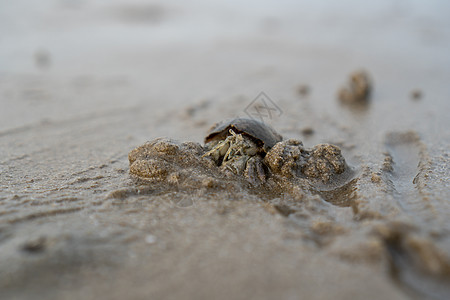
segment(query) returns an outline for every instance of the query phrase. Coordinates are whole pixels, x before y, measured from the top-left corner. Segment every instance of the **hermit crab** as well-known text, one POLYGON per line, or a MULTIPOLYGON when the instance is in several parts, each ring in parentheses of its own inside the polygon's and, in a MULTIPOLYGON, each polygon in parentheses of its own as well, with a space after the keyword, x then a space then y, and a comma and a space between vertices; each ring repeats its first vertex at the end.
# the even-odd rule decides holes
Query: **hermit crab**
POLYGON ((254 185, 259 185, 265 182, 266 178, 266 168, 263 162, 264 157, 274 145, 282 140, 282 136, 269 126, 261 122, 252 119, 237 118, 219 123, 213 126, 205 138, 205 145, 207 152, 202 156, 212 158, 219 167, 224 171, 230 171, 235 174, 243 175, 254 185))

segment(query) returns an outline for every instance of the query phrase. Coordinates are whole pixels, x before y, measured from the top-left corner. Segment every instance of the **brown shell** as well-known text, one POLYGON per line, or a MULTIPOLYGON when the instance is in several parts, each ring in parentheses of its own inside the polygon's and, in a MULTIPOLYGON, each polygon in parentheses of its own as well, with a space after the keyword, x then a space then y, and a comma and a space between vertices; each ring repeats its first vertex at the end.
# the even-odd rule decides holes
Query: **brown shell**
POLYGON ((275 131, 272 127, 256 120, 250 119, 240 118, 236 118, 231 120, 227 120, 216 124, 211 128, 208 134, 205 138, 205 143, 224 139, 230 135, 229 130, 232 129, 236 133, 242 134, 252 139, 258 146, 263 148, 266 153, 278 142, 282 141, 282 136, 275 131))

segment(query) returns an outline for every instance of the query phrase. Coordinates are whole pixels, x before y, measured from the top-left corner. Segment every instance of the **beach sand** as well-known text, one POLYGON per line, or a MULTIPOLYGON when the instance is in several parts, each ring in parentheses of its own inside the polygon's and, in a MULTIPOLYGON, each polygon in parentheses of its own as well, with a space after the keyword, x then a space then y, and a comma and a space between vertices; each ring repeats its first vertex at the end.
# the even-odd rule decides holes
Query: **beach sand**
POLYGON ((0 4, 0 299, 436 299, 450 298, 450 204, 449 199, 450 99, 450 33, 449 4, 444 1, 380 1, 362 4, 356 1, 320 4, 309 1, 248 2, 245 6, 235 1, 223 1, 213 4, 203 0, 182 2, 102 1, 62 0, 37 4, 29 0, 0 4), (286 138, 300 139, 308 149, 325 142, 339 146, 353 175, 342 181, 318 187, 315 193, 294 187, 290 193, 266 194, 251 188, 188 187, 176 183, 138 184, 129 173, 128 153, 139 145, 159 137, 202 144, 209 127, 221 120, 249 115, 261 92, 278 108, 262 118, 286 138), (365 69, 373 85, 369 99, 356 104, 339 102, 339 89, 348 82, 350 73, 365 69))

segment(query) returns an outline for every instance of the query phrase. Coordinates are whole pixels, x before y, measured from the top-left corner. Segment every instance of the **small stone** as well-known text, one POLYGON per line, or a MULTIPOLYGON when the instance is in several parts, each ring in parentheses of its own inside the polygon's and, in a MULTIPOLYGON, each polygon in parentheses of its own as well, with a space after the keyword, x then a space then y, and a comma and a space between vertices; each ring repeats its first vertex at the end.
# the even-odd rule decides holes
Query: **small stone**
POLYGON ((304 97, 308 96, 310 92, 310 88, 309 86, 305 84, 301 84, 298 88, 298 93, 303 97, 304 97))
POLYGON ((302 129, 301 132, 304 136, 310 136, 314 134, 314 129, 311 127, 306 127, 302 129))
POLYGON ((423 95, 422 91, 417 89, 412 91, 411 90, 410 98, 414 100, 418 100, 422 99, 423 95))
POLYGON ((41 69, 46 69, 50 67, 51 63, 51 57, 50 53, 46 50, 41 49, 41 50, 36 51, 34 54, 34 60, 37 67, 41 69))
POLYGON ((338 93, 338 98, 344 103, 359 103, 364 102, 369 100, 373 87, 372 83, 367 72, 363 71, 357 71, 350 74, 349 83, 348 81, 347 85, 341 88, 338 93))
POLYGON ((26 252, 33 253, 38 253, 44 251, 46 247, 47 241, 48 240, 44 237, 38 237, 38 238, 30 240, 26 242, 22 245, 22 250, 26 252))

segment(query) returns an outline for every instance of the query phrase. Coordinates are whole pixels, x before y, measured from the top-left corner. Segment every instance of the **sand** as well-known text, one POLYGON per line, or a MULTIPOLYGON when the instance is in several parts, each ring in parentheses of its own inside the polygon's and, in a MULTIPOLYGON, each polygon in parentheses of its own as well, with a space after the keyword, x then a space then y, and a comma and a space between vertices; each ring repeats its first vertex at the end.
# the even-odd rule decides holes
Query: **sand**
POLYGON ((450 98, 449 5, 444 1, 381 1, 363 6, 354 0, 324 5, 304 2, 249 3, 193 1, 185 2, 96 1, 64 0, 37 5, 28 0, 0 5, 0 299, 214 299, 448 299, 450 294, 450 210, 449 200, 450 98), (314 192, 292 184, 285 192, 264 193, 233 180, 230 185, 208 185, 189 189, 175 181, 146 184, 136 181, 129 172, 128 152, 158 137, 201 144, 210 126, 223 119, 251 116, 254 100, 262 92, 277 106, 274 114, 263 119, 285 137, 301 140, 307 149, 326 142, 340 147, 353 176, 316 186, 314 192), (369 99, 363 103, 341 103, 337 91, 348 82, 349 74, 364 69, 373 83, 369 99))

